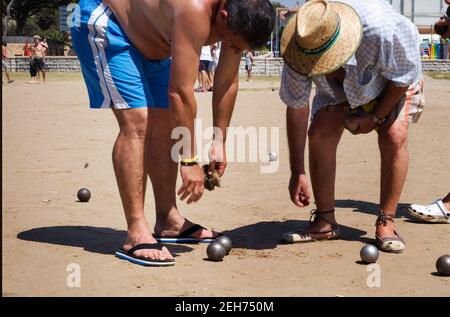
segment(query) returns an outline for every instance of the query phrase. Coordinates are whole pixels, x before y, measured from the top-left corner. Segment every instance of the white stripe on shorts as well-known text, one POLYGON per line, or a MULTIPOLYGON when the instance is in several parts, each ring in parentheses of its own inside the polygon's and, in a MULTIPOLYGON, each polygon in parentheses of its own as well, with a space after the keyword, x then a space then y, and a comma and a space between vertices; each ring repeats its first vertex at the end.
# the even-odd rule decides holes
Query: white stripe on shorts
POLYGON ((93 53, 103 95, 104 95, 104 101, 101 108, 110 108, 112 102, 115 109, 124 109, 129 108, 129 106, 122 97, 118 91, 112 78, 109 66, 106 59, 105 47, 107 46, 106 29, 108 25, 109 17, 112 12, 102 2, 92 13, 88 23, 89 31, 89 40, 93 53))

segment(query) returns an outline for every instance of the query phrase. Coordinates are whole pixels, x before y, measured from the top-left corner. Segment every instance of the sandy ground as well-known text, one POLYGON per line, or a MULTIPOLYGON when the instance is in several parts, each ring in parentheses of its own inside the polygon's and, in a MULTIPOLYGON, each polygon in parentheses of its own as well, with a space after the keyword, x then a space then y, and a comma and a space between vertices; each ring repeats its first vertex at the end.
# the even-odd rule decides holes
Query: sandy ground
MULTIPOLYGON (((213 192, 207 192, 198 204, 190 206, 180 202, 179 207, 188 218, 205 226, 223 231, 233 239, 236 248, 222 263, 204 261, 206 245, 168 246, 176 256, 176 266, 168 268, 145 268, 115 258, 112 253, 124 241, 126 228, 111 162, 111 150, 118 128, 111 111, 90 111, 87 106, 87 96, 84 84, 77 76, 66 78, 50 74, 50 82, 45 85, 29 85, 24 77, 11 85, 3 85, 2 107, 3 121, 2 147, 3 155, 2 227, 3 295, 10 296, 230 296, 368 296, 392 295, 411 296, 450 295, 450 278, 436 276, 435 261, 441 255, 449 253, 450 226, 443 224, 420 224, 409 219, 405 207, 410 203, 426 203, 447 193, 450 188, 449 98, 450 94, 449 81, 426 78, 427 107, 420 121, 410 129, 410 169, 399 210, 398 229, 407 241, 407 250, 399 255, 382 253, 380 257, 381 287, 367 287, 367 266, 358 263, 360 247, 373 238, 379 191, 379 156, 375 135, 355 136, 346 133, 339 148, 336 198, 338 220, 343 226, 343 240, 306 244, 280 245, 279 240, 283 232, 307 225, 310 208, 298 209, 290 202, 287 189, 289 173, 284 114, 285 108, 278 98, 278 80, 242 82, 232 125, 246 127, 255 126, 280 127, 280 169, 274 174, 260 174, 260 163, 231 163, 223 180, 223 187, 213 192), (71 263, 79 264, 81 271, 81 288, 67 287, 68 267, 71 263), (89 187, 93 196, 89 203, 77 203, 76 194, 79 187, 89 187)), ((199 114, 205 125, 211 122, 210 93, 197 95, 199 114)), ((148 193, 146 207, 148 218, 153 223, 153 197, 148 193)))

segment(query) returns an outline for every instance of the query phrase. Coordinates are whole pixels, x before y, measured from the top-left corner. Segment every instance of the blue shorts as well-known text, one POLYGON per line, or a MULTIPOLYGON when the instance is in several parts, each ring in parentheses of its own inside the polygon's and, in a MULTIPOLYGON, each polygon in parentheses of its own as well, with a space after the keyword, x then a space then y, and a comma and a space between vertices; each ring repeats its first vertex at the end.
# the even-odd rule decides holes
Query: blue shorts
POLYGON ((147 60, 133 45, 127 37, 110 9, 99 0, 82 0, 79 2, 80 8, 80 21, 71 28, 73 46, 80 61, 82 71, 86 84, 89 96, 91 108, 109 108, 122 109, 146 107, 168 108, 168 87, 171 62, 169 58, 162 60, 147 60))

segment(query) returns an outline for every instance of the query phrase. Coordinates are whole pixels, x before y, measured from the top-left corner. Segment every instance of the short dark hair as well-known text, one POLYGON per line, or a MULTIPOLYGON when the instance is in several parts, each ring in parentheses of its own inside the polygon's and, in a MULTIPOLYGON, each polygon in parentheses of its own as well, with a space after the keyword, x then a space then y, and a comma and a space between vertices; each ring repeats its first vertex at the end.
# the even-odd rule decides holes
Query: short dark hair
POLYGON ((243 37, 243 38, 250 46, 253 49, 259 48, 266 44, 274 28, 276 12, 273 6, 269 0, 226 0, 224 7, 228 14, 228 26, 232 32, 243 37))
POLYGON ((2 41, 2 46, 7 46, 7 42, 2 41))

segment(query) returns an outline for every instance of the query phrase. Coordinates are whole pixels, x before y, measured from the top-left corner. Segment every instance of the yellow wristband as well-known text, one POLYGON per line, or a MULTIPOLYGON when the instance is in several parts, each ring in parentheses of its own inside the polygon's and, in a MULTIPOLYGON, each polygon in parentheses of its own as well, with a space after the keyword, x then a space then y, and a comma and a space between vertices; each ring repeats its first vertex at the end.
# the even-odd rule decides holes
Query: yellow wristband
POLYGON ((183 159, 182 158, 181 163, 186 164, 197 163, 198 161, 198 156, 194 156, 193 158, 189 159, 183 159))

